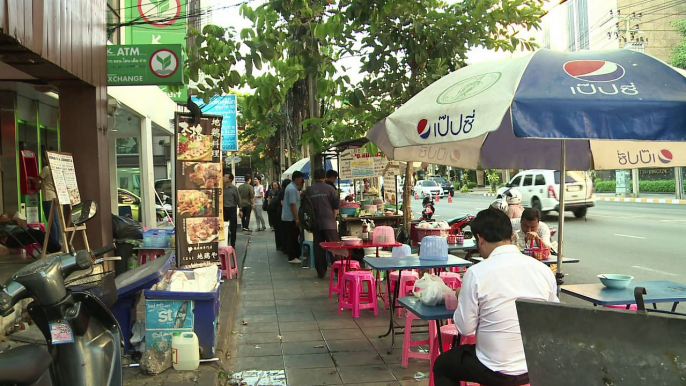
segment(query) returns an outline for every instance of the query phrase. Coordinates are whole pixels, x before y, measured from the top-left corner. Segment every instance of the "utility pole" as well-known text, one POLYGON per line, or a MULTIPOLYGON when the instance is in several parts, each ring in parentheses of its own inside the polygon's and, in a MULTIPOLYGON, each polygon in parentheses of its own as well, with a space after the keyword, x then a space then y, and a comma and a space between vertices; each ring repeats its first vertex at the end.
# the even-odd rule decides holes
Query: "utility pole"
POLYGON ((622 15, 619 9, 615 14, 611 9, 610 14, 611 19, 615 20, 615 26, 613 27, 607 32, 608 40, 614 39, 619 40, 619 45, 623 48, 641 52, 645 52, 648 41, 648 39, 641 36, 644 32, 640 30, 640 24, 642 17, 642 12, 633 12, 627 15, 622 15))

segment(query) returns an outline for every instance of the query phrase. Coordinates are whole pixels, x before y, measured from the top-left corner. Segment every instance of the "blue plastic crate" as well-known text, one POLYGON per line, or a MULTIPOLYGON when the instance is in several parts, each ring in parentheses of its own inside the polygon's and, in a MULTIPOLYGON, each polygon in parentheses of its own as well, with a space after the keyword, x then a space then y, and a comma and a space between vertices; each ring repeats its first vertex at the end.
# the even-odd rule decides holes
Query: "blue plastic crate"
POLYGON ((171 243, 171 237, 174 233, 174 230, 168 229, 150 229, 143 232, 143 242, 145 248, 166 248, 170 247, 171 243))

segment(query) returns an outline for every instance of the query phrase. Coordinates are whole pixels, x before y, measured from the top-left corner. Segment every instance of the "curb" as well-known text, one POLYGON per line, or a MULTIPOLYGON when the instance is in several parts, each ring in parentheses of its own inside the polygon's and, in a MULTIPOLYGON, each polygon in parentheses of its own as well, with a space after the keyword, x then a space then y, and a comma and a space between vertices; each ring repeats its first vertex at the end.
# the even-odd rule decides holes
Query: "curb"
POLYGON ((665 204, 682 205, 686 204, 686 200, 672 199, 662 199, 640 198, 633 198, 611 197, 597 197, 597 201, 614 202, 621 202, 644 203, 665 204))

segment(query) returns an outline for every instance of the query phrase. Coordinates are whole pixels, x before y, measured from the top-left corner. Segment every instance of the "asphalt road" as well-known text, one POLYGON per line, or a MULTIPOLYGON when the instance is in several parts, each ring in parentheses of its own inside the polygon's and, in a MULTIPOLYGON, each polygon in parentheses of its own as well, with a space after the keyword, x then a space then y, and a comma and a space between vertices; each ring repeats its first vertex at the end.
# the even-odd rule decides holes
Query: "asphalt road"
MULTIPOLYGON (((595 207, 589 209, 586 219, 576 219, 570 211, 565 216, 564 256, 581 259, 579 264, 567 264, 562 269, 566 275, 565 284, 598 283, 596 275, 603 273, 619 273, 632 275, 637 280, 666 280, 686 284, 686 210, 686 205, 597 202, 595 207)), ((444 220, 467 213, 475 214, 489 205, 493 198, 476 195, 456 195, 450 204, 446 197, 436 204, 436 220, 444 220)), ((553 212, 544 220, 547 224, 557 227, 558 219, 557 213, 553 212)), ((416 218, 421 211, 421 200, 413 200, 413 212, 416 218)), ((563 300, 578 303, 565 296, 563 300)))

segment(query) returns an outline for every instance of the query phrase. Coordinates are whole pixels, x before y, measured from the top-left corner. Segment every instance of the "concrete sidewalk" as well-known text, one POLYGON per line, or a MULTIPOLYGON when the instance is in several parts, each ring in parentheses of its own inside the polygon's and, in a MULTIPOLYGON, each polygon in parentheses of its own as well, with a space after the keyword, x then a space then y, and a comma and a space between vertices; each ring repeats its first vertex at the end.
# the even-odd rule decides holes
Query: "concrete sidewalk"
POLYGON ((285 255, 276 251, 272 232, 253 233, 239 287, 238 300, 225 368, 229 378, 236 377, 229 385, 268 385, 264 378, 270 377, 279 380, 272 384, 297 386, 336 385, 380 386, 389 385, 428 385, 429 364, 427 360, 410 360, 409 369, 400 368, 402 336, 396 337, 396 347, 392 354, 386 354, 391 342, 389 337, 380 339, 379 335, 387 331, 389 319, 388 313, 383 311, 383 304, 379 301, 379 316, 374 316, 372 310, 361 310, 360 318, 352 319, 350 309, 337 314, 337 297, 328 298, 329 279, 319 280, 314 269, 304 269, 297 265, 289 264, 285 255), (262 382, 254 381, 259 376, 264 377, 262 382))

